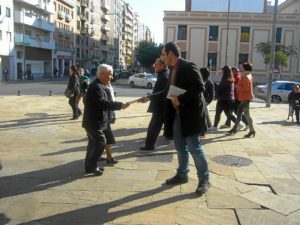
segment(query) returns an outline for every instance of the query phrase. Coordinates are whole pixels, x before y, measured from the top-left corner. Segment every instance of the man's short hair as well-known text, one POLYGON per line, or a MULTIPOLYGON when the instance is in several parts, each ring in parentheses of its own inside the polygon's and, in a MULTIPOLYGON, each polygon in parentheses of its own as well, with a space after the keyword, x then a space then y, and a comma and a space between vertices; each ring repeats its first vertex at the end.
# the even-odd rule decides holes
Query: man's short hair
POLYGON ((97 75, 98 77, 101 73, 110 71, 113 72, 113 70, 112 66, 111 66, 107 64, 100 64, 97 69, 97 75))
POLYGON ((175 55, 178 57, 182 56, 181 55, 181 52, 179 46, 174 42, 170 42, 166 43, 164 47, 165 49, 166 54, 170 54, 169 53, 171 50, 174 54, 175 55))
POLYGON ((244 64, 243 62, 243 67, 245 71, 247 71, 251 72, 253 68, 252 64, 251 64, 247 62, 245 62, 244 64))

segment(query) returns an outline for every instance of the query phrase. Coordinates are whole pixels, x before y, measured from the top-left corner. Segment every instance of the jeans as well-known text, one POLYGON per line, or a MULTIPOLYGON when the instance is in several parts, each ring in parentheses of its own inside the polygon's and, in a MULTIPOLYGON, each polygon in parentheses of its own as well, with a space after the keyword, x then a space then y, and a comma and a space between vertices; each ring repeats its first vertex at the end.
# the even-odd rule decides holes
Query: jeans
POLYGON ((230 100, 218 100, 217 103, 216 107, 216 111, 214 123, 214 127, 217 127, 220 121, 221 115, 222 112, 224 111, 227 118, 228 118, 235 123, 236 119, 236 117, 231 113, 232 101, 230 100))
POLYGON ((233 129, 237 129, 237 127, 241 120, 243 113, 247 120, 249 127, 250 132, 253 131, 254 131, 253 123, 252 119, 250 115, 250 101, 248 100, 246 101, 241 101, 238 107, 237 115, 237 119, 233 129))
POLYGON ((96 168, 97 167, 97 163, 101 156, 104 150, 104 147, 106 143, 106 139, 104 134, 102 130, 95 130, 87 128, 86 129, 86 130, 88 138, 88 143, 85 161, 85 169, 88 170, 92 170, 96 168))
POLYGON ((187 137, 183 137, 181 133, 181 122, 180 117, 178 113, 176 113, 173 129, 174 135, 174 141, 175 147, 177 151, 178 160, 178 164, 177 175, 182 177, 187 175, 189 171, 189 151, 193 158, 197 171, 198 177, 200 181, 209 181, 209 174, 207 162, 202 148, 199 139, 199 134, 187 137))
POLYGON ((155 143, 160 132, 163 124, 164 122, 164 117, 163 113, 153 113, 149 125, 147 132, 147 135, 145 143, 145 147, 152 148, 154 148, 155 144, 155 143))

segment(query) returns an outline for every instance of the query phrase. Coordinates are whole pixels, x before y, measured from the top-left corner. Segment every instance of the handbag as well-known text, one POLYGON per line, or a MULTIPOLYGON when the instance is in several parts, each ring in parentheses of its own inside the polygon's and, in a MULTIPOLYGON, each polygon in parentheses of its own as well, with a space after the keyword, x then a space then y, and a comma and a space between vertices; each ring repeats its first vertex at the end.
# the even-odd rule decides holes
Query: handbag
POLYGON ((71 91, 67 88, 66 87, 64 94, 67 98, 70 98, 71 96, 71 91))

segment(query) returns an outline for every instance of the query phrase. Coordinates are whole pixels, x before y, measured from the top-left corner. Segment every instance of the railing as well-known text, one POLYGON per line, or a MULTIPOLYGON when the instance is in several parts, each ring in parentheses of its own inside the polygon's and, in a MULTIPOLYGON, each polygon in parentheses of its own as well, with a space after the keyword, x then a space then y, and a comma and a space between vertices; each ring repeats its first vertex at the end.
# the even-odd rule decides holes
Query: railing
POLYGON ((70 22, 72 20, 72 16, 67 14, 65 17, 65 21, 68 22, 70 22))
POLYGON ((58 11, 58 15, 57 13, 59 19, 65 19, 66 14, 64 14, 66 13, 62 11, 58 11))
POLYGON ((18 45, 22 45, 34 47, 41 48, 50 49, 54 49, 55 47, 55 41, 53 40, 39 38, 35 38, 28 35, 19 34, 15 34, 15 44, 18 45))

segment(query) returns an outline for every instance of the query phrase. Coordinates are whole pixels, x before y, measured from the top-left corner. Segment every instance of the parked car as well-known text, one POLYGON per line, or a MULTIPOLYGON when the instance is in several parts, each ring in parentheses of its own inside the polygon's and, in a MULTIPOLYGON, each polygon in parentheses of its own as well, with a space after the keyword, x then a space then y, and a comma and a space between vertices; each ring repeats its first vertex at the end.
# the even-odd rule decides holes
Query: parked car
MULTIPOLYGON (((300 83, 292 81, 274 81, 272 84, 271 100, 276 103, 281 102, 287 102, 287 99, 288 95, 292 90, 293 85, 296 84, 300 85, 300 83)), ((259 98, 260 99, 267 100, 267 84, 263 85, 258 85, 255 92, 255 97, 259 98)))
POLYGON ((146 87, 150 89, 152 89, 154 86, 157 80, 157 76, 153 74, 149 73, 138 73, 129 77, 129 78, 128 82, 131 88, 132 88, 136 86, 146 87))

